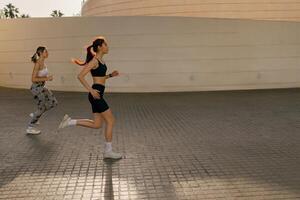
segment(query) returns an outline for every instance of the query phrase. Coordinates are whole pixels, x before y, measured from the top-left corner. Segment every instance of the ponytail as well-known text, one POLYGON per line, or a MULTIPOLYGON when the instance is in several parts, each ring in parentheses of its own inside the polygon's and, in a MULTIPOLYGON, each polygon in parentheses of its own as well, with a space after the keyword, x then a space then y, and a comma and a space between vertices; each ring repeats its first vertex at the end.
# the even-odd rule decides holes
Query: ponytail
POLYGON ((31 61, 34 63, 36 63, 39 58, 39 57, 38 53, 36 53, 31 57, 31 61))
POLYGON ((46 50, 46 47, 41 46, 39 47, 38 47, 36 51, 32 57, 31 56, 31 61, 34 63, 36 63, 38 59, 39 59, 41 54, 46 50))
POLYGON ((72 59, 72 62, 78 65, 83 66, 90 62, 93 58, 94 56, 94 52, 92 52, 93 45, 91 45, 87 47, 87 50, 86 61, 84 62, 78 59, 72 59))
POLYGON ((78 59, 72 59, 72 62, 78 65, 83 66, 90 62, 93 58, 98 50, 98 46, 100 46, 100 48, 105 41, 103 37, 100 37, 98 38, 97 39, 93 41, 93 44, 87 47, 87 53, 85 62, 81 61, 78 59))

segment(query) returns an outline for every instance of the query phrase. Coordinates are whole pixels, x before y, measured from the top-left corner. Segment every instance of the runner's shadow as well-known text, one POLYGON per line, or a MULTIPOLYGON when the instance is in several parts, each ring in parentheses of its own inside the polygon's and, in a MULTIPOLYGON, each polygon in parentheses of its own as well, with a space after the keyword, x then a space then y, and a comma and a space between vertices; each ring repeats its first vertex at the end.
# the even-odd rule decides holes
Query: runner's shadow
POLYGON ((104 196, 104 200, 114 200, 114 193, 112 177, 113 175, 113 165, 119 160, 105 159, 104 160, 104 164, 103 162, 104 167, 103 171, 103 176, 105 176, 105 178, 103 178, 103 182, 104 192, 103 190, 104 196))
POLYGON ((21 152, 17 152, 19 151, 9 155, 14 155, 12 156, 7 156, 1 161, 4 165, 0 167, 3 169, 0 173, 0 188, 10 183, 15 179, 18 177, 21 172, 20 169, 26 167, 27 164, 28 169, 36 169, 32 167, 30 167, 31 162, 29 161, 36 161, 37 159, 41 162, 39 164, 48 163, 50 159, 50 155, 54 148, 52 144, 47 141, 45 141, 41 140, 38 136, 31 135, 27 135, 28 140, 26 140, 29 146, 29 150, 25 155, 23 151, 21 152), (14 172, 16 173, 11 173, 14 172))

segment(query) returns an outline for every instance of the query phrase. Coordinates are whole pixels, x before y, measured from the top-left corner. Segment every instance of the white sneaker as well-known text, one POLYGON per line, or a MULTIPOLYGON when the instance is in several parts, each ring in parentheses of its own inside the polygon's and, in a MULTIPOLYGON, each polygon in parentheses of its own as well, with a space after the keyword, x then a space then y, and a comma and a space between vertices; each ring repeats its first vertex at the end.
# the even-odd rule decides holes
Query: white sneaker
POLYGON ((34 127, 30 127, 30 125, 26 130, 26 132, 27 134, 36 135, 41 133, 41 131, 34 127))
POLYGON ((122 154, 113 152, 114 151, 108 151, 110 152, 105 152, 104 155, 104 159, 122 159, 122 154))
POLYGON ((66 113, 62 120, 60 124, 59 125, 58 129, 60 129, 64 128, 68 126, 69 122, 71 119, 66 113))
MULTIPOLYGON (((34 115, 34 113, 31 113, 29 115, 32 119, 34 115)), ((39 125, 40 123, 38 120, 35 124, 39 125)))

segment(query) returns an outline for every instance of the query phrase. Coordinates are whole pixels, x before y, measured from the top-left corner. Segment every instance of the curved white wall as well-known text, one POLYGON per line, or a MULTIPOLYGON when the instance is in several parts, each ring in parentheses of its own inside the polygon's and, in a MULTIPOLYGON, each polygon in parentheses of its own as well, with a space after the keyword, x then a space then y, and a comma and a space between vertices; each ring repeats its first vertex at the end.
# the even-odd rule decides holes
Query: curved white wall
POLYGON ((87 0, 82 7, 82 15, 85 16, 182 16, 195 17, 218 18, 254 19, 300 21, 300 0, 286 1, 288 0, 208 0, 100 0, 87 0))
POLYGON ((108 91, 119 92, 147 92, 170 91, 191 91, 241 89, 300 87, 300 23, 292 22, 255 21, 247 20, 226 20, 172 17, 75 17, 73 18, 57 18, 0 20, 0 86, 23 88, 29 88, 32 69, 30 58, 38 45, 44 45, 48 47, 50 54, 47 64, 55 78, 53 82, 49 83, 49 87, 56 90, 84 91, 76 77, 80 69, 69 61, 73 57, 85 58, 85 51, 82 47, 88 44, 94 36, 103 35, 108 39, 110 46, 110 54, 105 58, 108 64, 109 70, 117 69, 123 74, 118 78, 108 80, 108 91))

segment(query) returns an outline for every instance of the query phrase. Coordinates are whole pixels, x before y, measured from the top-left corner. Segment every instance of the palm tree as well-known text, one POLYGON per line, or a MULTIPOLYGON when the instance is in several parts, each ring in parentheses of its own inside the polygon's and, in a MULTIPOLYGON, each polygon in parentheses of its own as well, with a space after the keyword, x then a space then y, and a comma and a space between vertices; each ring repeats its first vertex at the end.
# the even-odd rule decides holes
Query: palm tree
POLYGON ((54 17, 62 17, 64 14, 59 10, 53 10, 51 16, 54 17))
POLYGON ((11 4, 6 5, 6 8, 5 6, 3 10, 4 12, 4 16, 7 18, 18 18, 19 16, 19 9, 15 7, 15 6, 10 3, 11 4))
POLYGON ((24 18, 29 18, 31 17, 27 14, 23 14, 19 17, 24 18))

